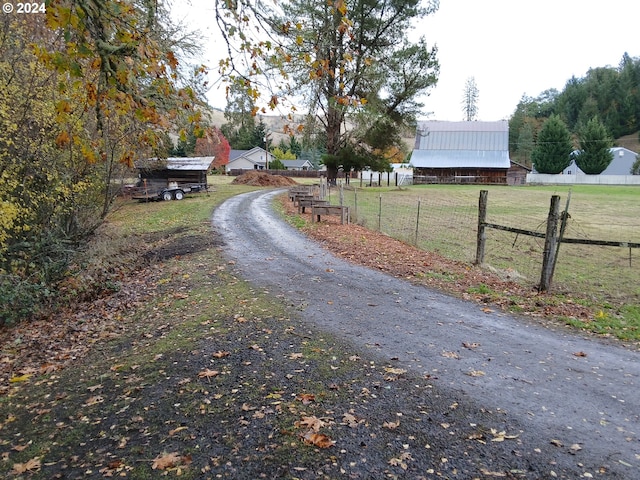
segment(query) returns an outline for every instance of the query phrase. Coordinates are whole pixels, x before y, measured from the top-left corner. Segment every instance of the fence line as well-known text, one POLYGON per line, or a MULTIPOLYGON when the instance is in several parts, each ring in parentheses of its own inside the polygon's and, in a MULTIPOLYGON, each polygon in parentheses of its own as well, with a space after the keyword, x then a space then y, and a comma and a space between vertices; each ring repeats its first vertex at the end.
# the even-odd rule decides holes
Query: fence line
MULTIPOLYGON (((400 189, 386 188, 359 188, 352 185, 331 189, 329 195, 332 203, 342 203, 351 207, 353 221, 426 250, 433 251, 453 260, 475 263, 478 243, 478 188, 462 187, 418 186, 400 189)), ((633 261, 632 248, 640 248, 640 220, 634 211, 622 211, 615 205, 584 205, 582 197, 572 208, 565 221, 559 245, 565 244, 554 268, 553 290, 640 304, 640 274, 633 261)), ((530 188, 495 187, 491 192, 485 226, 492 230, 486 236, 485 265, 503 278, 520 282, 534 287, 540 284, 545 242, 550 193, 530 188)))

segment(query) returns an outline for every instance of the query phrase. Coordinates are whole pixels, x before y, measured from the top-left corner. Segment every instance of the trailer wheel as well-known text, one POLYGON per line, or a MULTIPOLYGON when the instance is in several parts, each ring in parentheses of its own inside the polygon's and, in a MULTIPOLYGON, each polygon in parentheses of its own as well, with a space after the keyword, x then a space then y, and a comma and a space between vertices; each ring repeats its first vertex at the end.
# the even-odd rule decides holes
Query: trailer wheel
POLYGON ((174 199, 177 200, 182 200, 184 197, 184 192, 181 190, 176 190, 174 193, 174 199))
POLYGON ((169 191, 164 191, 162 195, 162 199, 165 201, 169 201, 172 200, 173 197, 171 192, 169 191))

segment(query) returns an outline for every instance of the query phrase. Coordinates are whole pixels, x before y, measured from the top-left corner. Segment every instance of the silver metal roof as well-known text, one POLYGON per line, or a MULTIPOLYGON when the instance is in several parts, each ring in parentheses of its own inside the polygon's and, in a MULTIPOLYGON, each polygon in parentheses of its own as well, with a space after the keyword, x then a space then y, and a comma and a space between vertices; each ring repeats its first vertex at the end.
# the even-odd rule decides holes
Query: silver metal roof
POLYGON ((415 167, 432 168, 509 168, 510 164, 508 148, 508 121, 486 122, 454 122, 430 121, 418 123, 415 146, 410 163, 415 167))
POLYGON ((164 159, 153 158, 136 161, 133 165, 137 168, 154 169, 181 170, 208 170, 215 158, 214 156, 209 156, 205 157, 171 157, 164 159))
POLYGON ((414 150, 411 159, 411 165, 420 168, 510 168, 510 161, 508 151, 458 150, 414 150))

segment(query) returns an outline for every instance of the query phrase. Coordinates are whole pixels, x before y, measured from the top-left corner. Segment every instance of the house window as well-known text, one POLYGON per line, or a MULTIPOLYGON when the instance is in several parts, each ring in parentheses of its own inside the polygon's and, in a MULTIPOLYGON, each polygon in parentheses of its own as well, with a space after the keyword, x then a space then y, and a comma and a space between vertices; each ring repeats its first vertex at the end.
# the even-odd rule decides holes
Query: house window
POLYGON ((567 172, 568 175, 571 175, 572 173, 571 169, 570 171, 569 169, 567 172))

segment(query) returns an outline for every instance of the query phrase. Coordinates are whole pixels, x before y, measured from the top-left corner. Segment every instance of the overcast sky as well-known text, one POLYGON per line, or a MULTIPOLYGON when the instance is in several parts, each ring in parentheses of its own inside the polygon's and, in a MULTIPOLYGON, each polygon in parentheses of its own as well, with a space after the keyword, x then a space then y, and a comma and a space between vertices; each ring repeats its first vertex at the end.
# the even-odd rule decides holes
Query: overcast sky
MULTIPOLYGON (((640 57, 640 36, 637 25, 640 18, 640 1, 635 0, 453 0, 440 0, 440 9, 421 23, 414 35, 424 35, 429 45, 437 44, 440 72, 438 84, 425 99, 425 120, 463 120, 462 101, 466 79, 473 76, 479 91, 478 119, 486 121, 509 119, 523 94, 534 97, 551 87, 561 91, 570 76, 583 77, 589 68, 618 65, 625 51, 632 57, 640 57)), ((215 80, 217 62, 224 51, 215 34, 216 27, 213 15, 213 0, 192 0, 184 3, 176 0, 172 11, 175 17, 184 20, 186 25, 203 33, 204 63, 211 66, 211 81, 215 80)), ((209 96, 211 105, 224 109, 224 93, 213 88, 209 96)))

